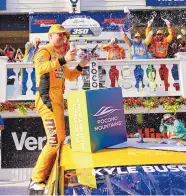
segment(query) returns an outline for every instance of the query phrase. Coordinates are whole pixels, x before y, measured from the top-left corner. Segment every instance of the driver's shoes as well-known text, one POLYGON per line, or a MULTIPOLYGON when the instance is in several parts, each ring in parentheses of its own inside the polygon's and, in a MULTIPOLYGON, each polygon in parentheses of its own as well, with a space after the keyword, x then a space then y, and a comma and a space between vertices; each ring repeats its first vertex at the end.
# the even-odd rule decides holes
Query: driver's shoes
POLYGON ((31 181, 29 186, 29 190, 38 191, 44 191, 45 189, 46 184, 42 182, 39 182, 31 181))

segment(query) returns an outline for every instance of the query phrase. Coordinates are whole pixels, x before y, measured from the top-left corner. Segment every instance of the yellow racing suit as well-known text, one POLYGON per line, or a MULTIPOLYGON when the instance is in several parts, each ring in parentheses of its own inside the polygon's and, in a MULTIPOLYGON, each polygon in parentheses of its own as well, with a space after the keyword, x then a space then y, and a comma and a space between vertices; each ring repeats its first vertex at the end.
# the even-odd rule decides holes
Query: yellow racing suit
POLYGON ((36 97, 35 102, 36 110, 39 114, 41 116, 47 137, 47 140, 50 133, 50 127, 47 127, 45 120, 49 119, 52 120, 55 126, 55 130, 57 134, 58 144, 56 147, 52 147, 48 142, 48 139, 46 144, 42 150, 32 174, 32 180, 36 182, 44 182, 49 174, 54 163, 58 149, 64 140, 65 136, 64 110, 64 101, 63 96, 65 80, 66 78, 70 81, 74 80, 81 74, 82 68, 78 65, 75 69, 71 70, 65 64, 65 59, 60 57, 60 56, 52 45, 47 45, 46 47, 38 50, 34 57, 34 61, 36 73, 36 97))

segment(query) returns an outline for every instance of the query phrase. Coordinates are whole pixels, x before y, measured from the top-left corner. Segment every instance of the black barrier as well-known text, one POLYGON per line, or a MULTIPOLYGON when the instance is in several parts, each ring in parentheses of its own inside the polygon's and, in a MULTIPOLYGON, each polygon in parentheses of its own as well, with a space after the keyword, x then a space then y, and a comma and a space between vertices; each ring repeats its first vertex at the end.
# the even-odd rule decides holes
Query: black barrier
MULTIPOLYGON (((42 146, 45 144, 46 140, 43 126, 40 118, 11 118, 7 119, 3 119, 5 124, 5 129, 2 133, 2 139, 1 137, 2 147, 2 159, 1 168, 32 168, 35 164, 38 157, 41 151, 42 146)), ((143 119, 142 117, 141 123, 138 122, 136 114, 128 114, 124 117, 126 117, 126 125, 128 134, 131 133, 136 133, 138 129, 152 128, 156 131, 158 131, 163 113, 157 113, 155 114, 143 114, 143 119)), ((185 113, 177 113, 176 115, 178 119, 182 120, 185 125, 186 123, 186 117, 185 113)), ((66 131, 67 129, 66 135, 69 135, 68 117, 66 117, 65 121, 66 127, 66 131)))
POLYGON ((39 118, 10 118, 8 119, 4 119, 5 126, 5 130, 2 133, 2 158, 1 167, 4 168, 30 168, 34 167, 36 161, 40 153, 42 148, 46 141, 44 130, 41 119, 39 118))
MULTIPOLYGON (((5 128, 2 132, 1 144, 2 146, 1 157, 2 155, 1 167, 4 168, 33 168, 35 164, 43 146, 44 146, 46 142, 46 138, 45 133, 41 119, 36 117, 34 118, 12 118, 2 119, 4 120, 5 128)), ((67 129, 66 134, 69 135, 68 122, 68 117, 65 117, 65 121, 67 129)))

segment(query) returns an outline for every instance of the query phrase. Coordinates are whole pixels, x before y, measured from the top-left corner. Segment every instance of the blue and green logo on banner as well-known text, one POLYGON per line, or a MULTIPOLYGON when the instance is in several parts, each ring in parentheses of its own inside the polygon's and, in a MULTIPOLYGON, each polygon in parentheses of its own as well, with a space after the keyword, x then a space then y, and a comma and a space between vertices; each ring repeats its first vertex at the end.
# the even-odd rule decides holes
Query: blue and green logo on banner
POLYGON ((82 152, 93 152, 127 141, 127 136, 123 103, 122 92, 121 88, 106 88, 108 89, 103 89, 83 91, 71 91, 67 93, 68 106, 69 120, 71 140, 72 150, 82 152))
POLYGON ((0 0, 0 10, 6 10, 6 0, 0 0))
POLYGON ((186 6, 186 0, 146 0, 146 6, 186 6))

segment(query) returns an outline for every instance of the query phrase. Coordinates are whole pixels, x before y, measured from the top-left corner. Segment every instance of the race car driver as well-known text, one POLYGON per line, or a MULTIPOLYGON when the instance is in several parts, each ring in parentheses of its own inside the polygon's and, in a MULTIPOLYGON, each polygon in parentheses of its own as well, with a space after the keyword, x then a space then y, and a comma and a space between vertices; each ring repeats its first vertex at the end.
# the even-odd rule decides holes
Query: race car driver
POLYGON ((63 142, 65 138, 64 108, 64 103, 63 94, 64 90, 65 78, 71 81, 76 79, 82 72, 83 67, 89 62, 90 56, 84 56, 74 70, 70 70, 66 64, 67 63, 74 60, 76 56, 76 48, 69 49, 69 33, 65 30, 63 26, 59 24, 54 24, 49 30, 48 34, 49 40, 49 44, 43 48, 40 48, 36 53, 34 57, 34 61, 36 73, 36 90, 37 88, 35 103, 37 113, 38 112, 42 119, 46 134, 47 138, 47 142, 42 151, 40 155, 34 168, 29 189, 36 191, 43 191, 45 187, 45 183, 48 176, 54 163, 58 150, 63 142))

